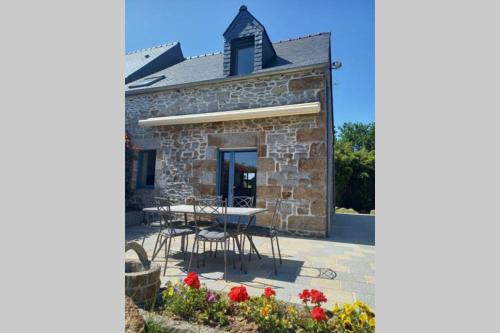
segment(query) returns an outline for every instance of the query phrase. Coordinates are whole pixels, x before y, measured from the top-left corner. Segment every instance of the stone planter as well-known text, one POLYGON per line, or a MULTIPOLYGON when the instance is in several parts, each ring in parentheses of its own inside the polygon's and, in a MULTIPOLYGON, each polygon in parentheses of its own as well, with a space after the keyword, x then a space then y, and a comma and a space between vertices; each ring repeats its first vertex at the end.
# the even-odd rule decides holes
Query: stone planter
POLYGON ((158 265, 150 262, 144 249, 137 243, 131 242, 126 244, 126 250, 124 251, 133 250, 137 253, 139 260, 126 260, 125 265, 125 294, 131 298, 137 305, 147 307, 153 307, 161 284, 160 277, 161 267, 158 265))

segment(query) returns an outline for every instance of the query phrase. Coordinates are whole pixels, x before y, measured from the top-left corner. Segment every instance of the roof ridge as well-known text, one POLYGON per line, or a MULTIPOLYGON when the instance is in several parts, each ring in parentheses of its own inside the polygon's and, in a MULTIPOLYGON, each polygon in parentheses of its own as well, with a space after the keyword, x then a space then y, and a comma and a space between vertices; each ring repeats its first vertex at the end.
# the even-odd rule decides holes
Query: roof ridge
POLYGON ((331 34, 331 32, 318 32, 320 33, 316 33, 307 35, 299 36, 294 38, 290 38, 286 40, 281 40, 274 42, 271 43, 273 44, 277 44, 292 41, 308 38, 318 36, 320 35, 331 34))
MULTIPOLYGON (((276 42, 271 42, 272 44, 276 44, 286 42, 308 38, 317 36, 321 35, 330 34, 330 32, 321 32, 317 33, 301 36, 296 37, 285 40, 280 40, 276 42)), ((218 52, 209 53, 200 55, 185 57, 185 60, 194 59, 209 56, 221 54, 224 52, 220 51, 216 51, 218 52)))
POLYGON ((131 55, 129 54, 137 53, 162 47, 174 45, 180 43, 177 41, 172 42, 163 44, 162 44, 155 46, 150 47, 136 50, 132 51, 126 53, 126 55, 131 55))
POLYGON ((222 51, 218 51, 216 52, 208 53, 206 54, 193 56, 185 57, 185 60, 195 59, 203 57, 211 56, 216 55, 223 54, 223 52, 222 51))

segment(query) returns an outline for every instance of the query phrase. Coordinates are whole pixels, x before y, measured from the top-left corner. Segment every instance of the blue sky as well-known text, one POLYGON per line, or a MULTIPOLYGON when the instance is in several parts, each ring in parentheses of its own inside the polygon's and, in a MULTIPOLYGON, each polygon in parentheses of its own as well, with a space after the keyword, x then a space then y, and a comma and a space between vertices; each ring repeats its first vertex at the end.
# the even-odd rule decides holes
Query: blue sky
POLYGON ((240 5, 245 4, 250 12, 265 26, 271 40, 276 41, 327 31, 332 32, 332 60, 342 61, 342 68, 334 71, 334 85, 333 89, 335 125, 338 126, 345 122, 365 122, 374 121, 374 0, 310 0, 306 1, 292 0, 276 0, 272 1, 258 0, 247 1, 225 0, 210 1, 194 0, 126 0, 125 44, 126 52, 176 41, 180 41, 185 57, 221 51, 223 47, 223 39, 222 34, 237 13, 240 5))

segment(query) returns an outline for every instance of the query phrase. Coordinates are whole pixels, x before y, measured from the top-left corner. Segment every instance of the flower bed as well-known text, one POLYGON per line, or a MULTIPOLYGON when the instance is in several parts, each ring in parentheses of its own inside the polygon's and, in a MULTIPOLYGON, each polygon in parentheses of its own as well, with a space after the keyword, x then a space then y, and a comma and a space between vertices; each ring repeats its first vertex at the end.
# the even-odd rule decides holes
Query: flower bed
MULTIPOLYGON (((343 332, 370 333, 375 331, 375 314, 367 305, 359 301, 341 306, 335 305, 332 310, 321 307, 327 300, 322 292, 314 289, 302 291, 299 295, 303 302, 303 306, 293 305, 276 299, 276 291, 269 287, 265 288, 264 293, 258 297, 250 297, 244 286, 233 287, 226 295, 212 291, 201 285, 198 276, 195 272, 190 272, 184 280, 174 284, 169 282, 162 294, 163 302, 158 312, 161 316, 219 328, 233 332, 343 332)), ((147 325, 149 333, 167 332, 156 325, 147 325)))

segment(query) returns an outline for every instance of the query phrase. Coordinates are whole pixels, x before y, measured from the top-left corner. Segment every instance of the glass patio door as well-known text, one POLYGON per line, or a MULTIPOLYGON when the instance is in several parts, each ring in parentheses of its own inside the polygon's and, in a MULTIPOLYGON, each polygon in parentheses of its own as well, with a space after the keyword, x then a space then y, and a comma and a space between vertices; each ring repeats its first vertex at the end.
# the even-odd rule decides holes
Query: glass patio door
POLYGON ((228 201, 228 206, 233 207, 234 203, 233 198, 236 196, 253 196, 255 199, 256 193, 257 165, 257 152, 254 150, 246 150, 242 151, 220 151, 220 174, 218 188, 221 196, 228 201))

